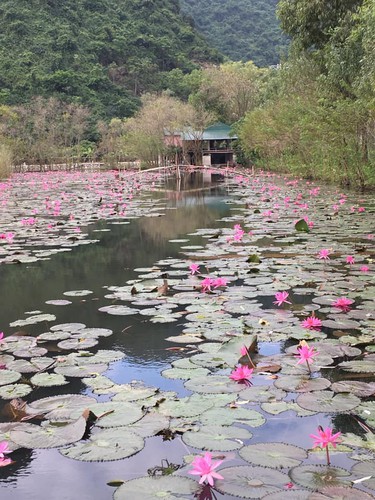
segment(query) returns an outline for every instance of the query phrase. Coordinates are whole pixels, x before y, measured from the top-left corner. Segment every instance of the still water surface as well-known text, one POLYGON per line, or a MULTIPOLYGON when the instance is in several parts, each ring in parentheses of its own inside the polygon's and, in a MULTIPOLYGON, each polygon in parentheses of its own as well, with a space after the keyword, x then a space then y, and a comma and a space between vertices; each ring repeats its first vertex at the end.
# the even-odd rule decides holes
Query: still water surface
MULTIPOLYGON (((83 229, 89 232, 89 238, 100 240, 94 244, 78 246, 71 251, 52 256, 50 260, 40 261, 27 265, 4 265, 0 267, 1 329, 9 332, 9 323, 23 317, 25 312, 38 310, 57 315, 56 323, 81 322, 90 327, 110 328, 115 332, 110 338, 101 338, 99 348, 104 349, 119 349, 127 355, 124 359, 112 364, 106 375, 118 383, 127 383, 133 380, 143 380, 145 384, 186 394, 182 381, 163 378, 159 373, 181 355, 165 350, 172 345, 164 338, 180 333, 182 326, 175 323, 152 324, 143 316, 112 316, 97 310, 110 302, 104 298, 108 286, 121 286, 140 275, 134 269, 144 267, 151 267, 160 260, 179 257, 181 243, 169 243, 170 239, 181 238, 198 228, 224 226, 216 222, 229 214, 229 206, 224 202, 228 197, 225 187, 211 187, 201 190, 204 186, 198 179, 189 191, 176 191, 174 183, 169 183, 167 191, 151 195, 160 202, 160 211, 165 213, 163 217, 134 219, 128 224, 114 224, 102 221, 83 229), (95 292, 87 297, 64 297, 63 291, 87 289, 95 292), (64 307, 45 304, 48 300, 69 298, 73 303, 64 307)), ((101 463, 85 463, 63 458, 57 450, 36 450, 13 454, 16 465, 0 469, 0 500, 105 500, 111 498, 113 489, 106 485, 107 481, 147 475, 147 469, 159 465, 162 458, 168 457, 170 462, 180 463, 188 451, 181 441, 163 442, 160 437, 148 438, 146 447, 132 459, 101 463)), ((69 384, 60 388, 33 390, 32 400, 60 393, 90 393, 78 378, 72 378, 69 384)), ((48 329, 39 324, 26 327, 29 334, 39 334, 48 329)), ((196 245, 202 242, 198 236, 189 236, 189 245, 196 245)), ((8 421, 7 417, 3 415, 0 421, 8 421)))

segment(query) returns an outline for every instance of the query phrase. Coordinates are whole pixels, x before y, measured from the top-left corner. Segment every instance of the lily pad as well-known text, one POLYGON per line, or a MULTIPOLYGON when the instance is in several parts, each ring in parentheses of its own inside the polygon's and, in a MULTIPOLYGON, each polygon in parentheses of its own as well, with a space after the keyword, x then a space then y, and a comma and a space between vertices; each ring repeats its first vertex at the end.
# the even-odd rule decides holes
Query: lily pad
POLYGON ((257 465, 265 467, 278 468, 289 468, 299 465, 303 460, 307 458, 307 452, 302 448, 289 444, 274 442, 270 443, 258 443, 246 446, 239 450, 240 456, 246 461, 254 465, 257 465))
POLYGON ((314 492, 309 495, 308 500, 354 500, 370 500, 375 498, 367 493, 356 488, 352 488, 340 486, 332 486, 330 487, 323 488, 318 492, 314 492))
POLYGON ((193 369, 173 368, 167 369, 162 371, 161 373, 165 378, 174 379, 180 379, 187 380, 192 379, 195 377, 203 377, 209 374, 210 372, 208 369, 200 367, 196 367, 195 368, 193 364, 193 369))
POLYGON ((140 420, 132 424, 130 424, 127 428, 133 431, 141 436, 145 438, 156 435, 159 432, 169 427, 169 417, 163 416, 156 412, 149 412, 140 420))
POLYGON ((59 342, 57 345, 60 349, 69 350, 82 350, 91 348, 98 344, 98 341, 94 338, 74 338, 70 337, 70 338, 59 342))
POLYGON ((281 377, 274 382, 275 387, 282 389, 289 392, 308 392, 321 390, 326 389, 330 387, 331 383, 328 379, 320 378, 314 378, 312 379, 302 375, 300 376, 289 375, 287 376, 281 377))
POLYGON ((304 490, 296 490, 295 489, 291 490, 281 491, 269 494, 261 498, 264 500, 310 500, 310 498, 311 492, 304 490))
POLYGON ((202 377, 195 377, 184 384, 186 388, 195 392, 202 393, 212 394, 221 393, 233 393, 240 392, 246 389, 246 385, 234 382, 227 376, 213 375, 202 377))
POLYGON ((68 382, 63 375, 54 373, 51 374, 47 373, 39 373, 30 378, 30 382, 34 385, 40 387, 48 387, 59 386, 67 384, 68 382))
POLYGON ((359 397, 367 397, 375 395, 375 382, 368 383, 360 381, 344 380, 343 381, 339 381, 332 384, 331 388, 335 393, 347 392, 355 395, 359 397))
POLYGON ((266 386, 263 385, 259 386, 255 386, 249 387, 241 393, 241 398, 242 398, 251 402, 263 403, 281 400, 286 396, 286 392, 282 390, 272 386, 266 386))
POLYGON ((127 306, 123 305, 111 305, 109 306, 104 306, 100 308, 99 307, 99 311, 109 313, 107 314, 113 315, 122 316, 138 314, 139 310, 135 308, 131 308, 127 306))
POLYGON ((375 371, 375 359, 366 359, 362 360, 354 360, 343 362, 338 365, 342 370, 354 373, 368 373, 373 374, 375 371))
POLYGON ((125 402, 106 402, 104 403, 99 403, 89 406, 89 409, 97 416, 103 416, 97 421, 96 425, 101 428, 120 427, 133 423, 139 420, 144 416, 144 412, 141 407, 133 403, 125 402))
POLYGON ((38 414, 43 413, 47 419, 57 421, 71 420, 74 413, 82 414, 83 410, 96 403, 95 399, 89 396, 74 394, 67 394, 69 395, 53 396, 37 400, 29 404, 26 408, 26 412, 29 414, 38 414))
POLYGON ((364 480, 361 484, 366 487, 375 490, 375 461, 373 460, 371 461, 358 463, 353 466, 351 470, 352 473, 359 478, 368 477, 368 479, 364 480))
POLYGON ((220 474, 225 478, 222 480, 218 480, 214 483, 217 489, 224 494, 228 494, 248 499, 259 499, 270 493, 284 490, 284 485, 290 481, 289 476, 282 472, 270 468, 247 466, 228 467, 220 470, 220 474))
POLYGON ((101 364, 87 364, 79 366, 60 366, 56 367, 54 371, 59 374, 69 377, 87 377, 102 373, 108 369, 108 364, 101 364))
POLYGON ((89 295, 93 293, 93 291, 89 290, 75 290, 71 291, 67 291, 63 293, 64 295, 72 297, 80 297, 89 295))
POLYGON ((233 408, 211 408, 200 415, 200 423, 209 425, 213 422, 220 422, 220 425, 231 425, 236 422, 238 423, 245 424, 251 427, 258 427, 264 424, 266 421, 262 414, 255 410, 237 407, 233 408))
POLYGON ((86 327, 86 325, 82 323, 63 323, 65 324, 60 324, 52 326, 50 330, 54 332, 57 331, 67 332, 72 333, 82 329, 86 327))
POLYGON ((325 487, 336 486, 343 486, 350 485, 350 472, 344 469, 330 466, 307 464, 309 465, 302 465, 292 468, 289 473, 292 482, 311 490, 320 490, 325 487))
POLYGON ((361 402, 359 398, 351 394, 341 393, 334 395, 334 393, 330 391, 317 391, 299 395, 296 401, 298 405, 305 409, 313 411, 317 409, 321 412, 327 413, 336 412, 344 412, 349 411, 357 407, 361 402))
POLYGON ((38 315, 30 316, 26 319, 22 320, 20 320, 10 323, 9 327, 21 327, 42 322, 56 321, 56 316, 51 314, 40 314, 38 315))
POLYGON ((305 220, 303 219, 301 219, 297 221, 294 226, 296 230, 296 231, 305 232, 310 232, 310 230, 309 226, 305 220))
POLYGON ((0 398, 7 399, 5 400, 10 400, 16 398, 21 398, 27 395, 31 392, 32 392, 32 388, 30 385, 19 383, 21 384, 15 384, 5 385, 0 387, 0 398))
POLYGON ((21 377, 21 373, 11 370, 7 369, 9 370, 1 370, 0 373, 1 374, 0 381, 0 386, 2 386, 14 383, 18 381, 21 377))
POLYGON ((198 428, 200 429, 196 431, 189 431, 184 433, 182 439, 187 446, 192 446, 199 449, 214 451, 228 451, 238 449, 243 446, 242 440, 250 439, 252 435, 250 432, 243 428, 215 425, 209 425, 198 428))
POLYGON ((60 450, 60 453, 66 457, 82 461, 88 462, 99 461, 97 462, 118 460, 131 456, 143 449, 144 445, 144 440, 140 435, 133 432, 126 428, 109 429, 101 430, 91 436, 89 440, 77 443, 60 450))
POLYGON ((85 432, 86 426, 86 421, 83 417, 79 417, 78 419, 70 423, 63 425, 57 425, 49 424, 40 426, 32 424, 26 423, 10 432, 10 436, 13 441, 22 447, 34 449, 47 448, 57 448, 80 440, 85 432))
POLYGON ((183 495, 189 495, 191 499, 193 494, 197 491, 198 487, 197 483, 189 478, 173 476, 159 476, 157 477, 143 477, 127 481, 116 490, 113 496, 114 500, 129 500, 131 499, 154 500, 158 498, 162 498, 165 500, 175 500, 183 498, 183 495))

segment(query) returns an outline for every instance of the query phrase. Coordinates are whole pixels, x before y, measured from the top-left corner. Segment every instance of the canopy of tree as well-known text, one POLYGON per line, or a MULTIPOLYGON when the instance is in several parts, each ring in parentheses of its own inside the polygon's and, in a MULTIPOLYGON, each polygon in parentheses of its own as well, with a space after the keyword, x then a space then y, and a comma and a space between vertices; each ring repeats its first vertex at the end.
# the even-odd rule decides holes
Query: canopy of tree
POLYGON ((288 59, 270 80, 261 106, 247 114, 240 126, 239 134, 244 148, 262 160, 269 167, 282 168, 310 177, 316 177, 364 188, 375 184, 375 0, 281 0, 278 9, 282 26, 292 38, 292 49, 288 59))
POLYGON ((280 54, 286 50, 287 42, 287 37, 282 34, 275 12, 278 0, 220 0, 181 0, 182 9, 192 17, 198 29, 205 35, 212 46, 218 49, 232 60, 237 61, 241 60, 246 61, 251 60, 259 66, 276 65, 280 60, 280 54))
POLYGON ((138 97, 145 91, 157 91, 166 87, 169 73, 177 68, 184 72, 189 72, 203 62, 219 62, 221 57, 215 49, 211 49, 207 43, 181 15, 178 0, 2 0, 0 6, 0 104, 15 105, 27 102, 34 96, 55 97, 89 107, 95 116, 109 117, 116 116, 128 116, 134 113, 139 104, 138 97))

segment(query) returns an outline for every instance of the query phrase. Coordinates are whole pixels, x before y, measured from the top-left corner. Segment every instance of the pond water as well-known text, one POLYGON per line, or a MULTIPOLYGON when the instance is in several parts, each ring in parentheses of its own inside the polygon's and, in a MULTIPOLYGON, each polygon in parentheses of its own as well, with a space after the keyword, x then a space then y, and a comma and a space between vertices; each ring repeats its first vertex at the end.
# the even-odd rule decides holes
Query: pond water
MULTIPOLYGON (((288 460, 276 446, 265 462, 249 459, 252 444, 277 442, 293 445, 290 462, 324 466, 325 454, 297 450, 312 448, 311 434, 317 434, 319 424, 346 435, 341 452, 331 454, 332 465, 345 469, 331 469, 340 487, 348 487, 375 464, 375 446, 365 431, 374 427, 375 362, 373 244, 373 197, 346 193, 273 176, 254 179, 240 176, 211 184, 198 174, 177 180, 158 176, 122 180, 112 174, 75 175, 61 187, 58 177, 21 176, 2 192, 8 211, 0 231, 16 233, 0 247, 1 328, 6 337, 0 346, 0 387, 10 388, 0 401, 0 440, 27 439, 3 424, 21 419, 8 405, 21 383, 31 390, 21 397, 29 404, 54 395, 84 394, 104 403, 126 388, 146 390, 131 382, 140 381, 155 390, 145 398, 125 398, 130 412, 141 410, 169 420, 174 440, 155 435, 158 429, 141 433, 146 439, 133 456, 119 460, 96 455, 90 462, 66 457, 59 451, 73 447, 51 446, 41 442, 13 450, 13 464, 0 468, 0 499, 107 500, 115 491, 106 482, 144 477, 164 460, 181 466, 204 448, 223 458, 228 478, 238 467, 267 465, 272 472, 267 480, 253 469, 238 469, 240 476, 223 481, 220 491, 201 493, 199 498, 262 498, 273 492, 281 498, 309 498, 313 472, 295 470, 291 477, 287 475, 292 466, 283 469, 284 477, 271 459, 288 460), (240 358, 240 348, 258 336, 257 352, 251 354, 258 366, 248 386, 231 381, 228 377, 240 358), (38 372, 65 375, 64 385, 30 382, 31 374, 15 360, 50 358, 53 366, 42 365, 38 372), (223 277, 229 282, 209 293, 202 293, 200 279, 189 275, 189 264, 199 263, 202 276, 223 277), (63 370, 78 365, 98 350, 113 353, 101 363, 93 364, 84 378, 63 370), (311 377, 306 362, 296 366, 297 343, 304 339, 315 349, 311 377), (178 409, 172 391, 182 398, 203 396, 195 408, 178 409), (310 315, 324 322, 318 329, 303 329, 300 323, 310 315), (332 382, 349 380, 364 384, 358 386, 330 389, 332 382), (241 430, 227 438, 214 426, 220 424, 241 430), (311 232, 296 231, 293 223, 305 217, 311 232), (20 379, 1 383, 5 371, 22 372, 20 379), (345 309, 331 306, 340 296, 354 301, 345 309), (287 301, 277 307, 275 293, 288 291, 287 301), (225 414, 232 411, 253 410, 232 420, 225 414), (82 327, 111 330, 112 335, 85 331, 82 327), (40 207, 41 199, 37 195, 40 185, 47 193, 42 197, 47 216, 40 207), (365 463, 364 469, 349 476, 352 465, 365 463), (42 334, 54 331, 63 335, 47 341, 42 334), (254 473, 253 482, 240 483, 244 473, 254 473), (88 353, 80 360, 66 357, 83 350, 88 353), (42 335, 36 347, 26 339, 42 335), (166 296, 161 288, 165 278, 170 288, 166 296), (65 339, 76 343, 63 347, 56 345, 65 339), (323 384, 309 390, 301 386, 311 383, 323 384), (320 250, 327 249, 329 258, 319 258, 320 250), (48 353, 32 351, 46 346, 48 353), (226 443, 214 447, 212 439, 226 443), (126 355, 116 361, 114 352, 126 355), (210 387, 210 376, 219 377, 210 387), (186 342, 175 338, 187 334, 186 342), (201 428, 202 438, 194 436, 201 428)), ((349 491, 351 495, 373 498, 368 480, 349 491)), ((141 490, 120 498, 150 498, 141 490)), ((103 425, 106 430, 128 428, 118 423, 103 425)), ((149 497, 178 498, 158 492, 149 497)), ((185 465, 178 473, 185 476, 190 467, 185 465)), ((182 493, 181 498, 194 498, 194 494, 182 493)), ((323 481, 319 489, 334 483, 323 481)), ((254 455, 266 452, 254 448, 254 455)))

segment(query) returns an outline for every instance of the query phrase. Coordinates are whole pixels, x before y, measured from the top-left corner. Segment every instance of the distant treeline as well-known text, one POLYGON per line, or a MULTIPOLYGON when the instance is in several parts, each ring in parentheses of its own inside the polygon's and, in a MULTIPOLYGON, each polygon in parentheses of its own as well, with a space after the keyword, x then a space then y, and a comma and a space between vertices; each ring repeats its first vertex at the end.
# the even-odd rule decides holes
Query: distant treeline
POLYGON ((276 14, 277 0, 181 0, 182 10, 191 16, 196 26, 206 37, 210 44, 230 59, 234 61, 246 61, 251 60, 257 65, 263 67, 278 64, 282 55, 287 51, 288 39, 281 30, 276 14))
MULTIPOLYGON (((113 166, 119 161, 139 159, 145 165, 154 165, 164 158, 173 161, 179 146, 167 145, 163 139, 165 132, 197 131, 197 140, 201 130, 218 120, 233 124, 233 130, 239 138, 236 145, 238 161, 245 165, 250 164, 361 188, 375 187, 375 0, 281 0, 277 8, 281 26, 291 41, 289 56, 276 68, 260 68, 252 62, 232 62, 220 63, 216 52, 211 51, 188 24, 183 25, 191 42, 174 47, 173 35, 150 34, 154 28, 144 26, 141 45, 132 38, 129 42, 136 57, 131 59, 132 50, 113 66, 113 58, 124 34, 113 26, 108 41, 102 33, 88 42, 98 47, 92 53, 100 56, 103 85, 90 87, 89 98, 80 97, 68 85, 48 94, 42 80, 62 73, 51 73, 53 65, 51 52, 49 69, 37 85, 32 74, 42 67, 42 51, 40 55, 40 66, 29 63, 22 79, 8 55, 7 63, 0 59, 2 83, 0 113, 0 170, 13 161, 35 163, 56 162, 56 158, 69 162, 97 158, 113 166), (115 113, 105 111, 103 95, 117 87, 133 105, 124 108, 109 96, 108 102, 115 113), (138 76, 129 73, 132 64, 141 66, 151 59, 158 69, 155 73, 140 70, 138 76), (169 48, 162 57, 159 44, 161 37, 169 48), (194 40, 200 41, 201 51, 194 47, 194 40), (109 77, 115 87, 106 87, 109 77), (112 62, 104 69, 105 60, 112 62)), ((96 3, 92 0, 84 2, 91 8, 94 18, 107 20, 108 12, 99 10, 103 4, 114 9, 119 20, 125 4, 148 7, 150 3, 173 12, 180 20, 177 4, 171 0, 121 0, 116 11, 112 0, 96 3)), ((58 5, 49 0, 42 8, 61 9, 66 15, 75 11, 68 1, 58 5)), ((85 76, 78 80, 85 87, 95 76, 95 67, 87 63, 85 76)), ((17 16, 10 2, 4 1, 0 9, 5 9, 17 16)), ((57 68, 61 67, 63 52, 55 54, 57 68)), ((29 29, 9 16, 10 20, 24 30, 29 29)), ((66 67, 78 72, 71 60, 66 67)), ((73 29, 67 20, 63 30, 73 29)), ((19 51, 27 51, 21 41, 19 51)), ((6 47, 0 45, 0 51, 6 52, 6 47)), ((29 10, 29 4, 22 4, 24 9, 29 10)), ((36 46, 29 45, 30 50, 36 51, 36 46)))

